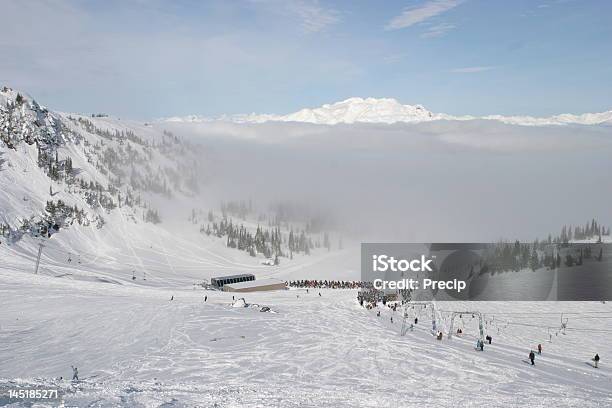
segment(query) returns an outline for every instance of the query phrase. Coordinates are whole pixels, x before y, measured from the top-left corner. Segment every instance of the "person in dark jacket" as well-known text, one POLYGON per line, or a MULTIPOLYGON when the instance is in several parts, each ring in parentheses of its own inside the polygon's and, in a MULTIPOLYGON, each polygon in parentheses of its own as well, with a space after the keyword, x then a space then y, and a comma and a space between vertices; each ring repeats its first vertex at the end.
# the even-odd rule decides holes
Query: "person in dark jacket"
POLYGON ((531 349, 529 356, 530 362, 531 360, 531 365, 535 365, 534 361, 535 359, 535 353, 531 349))
POLYGON ((538 354, 541 355, 542 353, 542 345, 540 344, 538 344, 538 354))
POLYGON ((597 354, 596 354, 593 359, 593 360, 595 364, 595 368, 598 368, 598 363, 600 359, 600 356, 597 354))

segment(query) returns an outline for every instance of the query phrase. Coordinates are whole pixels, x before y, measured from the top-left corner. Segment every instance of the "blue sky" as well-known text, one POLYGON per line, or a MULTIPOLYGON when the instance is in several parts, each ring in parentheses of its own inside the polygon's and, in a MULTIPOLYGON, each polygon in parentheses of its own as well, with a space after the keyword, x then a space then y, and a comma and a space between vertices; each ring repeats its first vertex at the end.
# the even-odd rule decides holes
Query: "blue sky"
POLYGON ((410 0, 317 1, 309 0, 168 1, 142 0, 108 1, 0 0, 0 83, 26 91, 56 110, 105 113, 143 119, 175 115, 198 114, 213 116, 225 113, 285 113, 357 96, 392 97, 409 104, 422 104, 432 111, 454 114, 525 114, 541 116, 567 112, 579 113, 612 110, 612 1, 544 0, 540 1, 410 0))

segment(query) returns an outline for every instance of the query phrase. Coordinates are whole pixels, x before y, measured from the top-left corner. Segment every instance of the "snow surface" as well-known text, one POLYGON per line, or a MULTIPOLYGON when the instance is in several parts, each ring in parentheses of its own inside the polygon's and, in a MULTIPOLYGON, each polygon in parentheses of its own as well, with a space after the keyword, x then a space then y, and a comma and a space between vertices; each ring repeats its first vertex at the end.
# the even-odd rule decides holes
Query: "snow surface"
MULTIPOLYGON (((487 331, 495 340, 482 354, 474 350, 476 321, 467 316, 454 324, 464 328, 464 337, 438 342, 430 334, 429 312, 409 309, 409 318, 420 317, 416 330, 400 337, 402 314, 381 306, 381 317, 357 305, 355 290, 292 290, 240 294, 248 303, 270 307, 275 313, 261 313, 259 308, 232 308, 232 292, 207 291, 197 284, 213 276, 249 272, 264 280, 268 276, 278 279, 358 279, 358 250, 351 246, 344 251, 316 252, 273 267, 263 265, 244 252, 226 248, 219 240, 196 233, 179 236, 156 225, 121 222, 121 211, 116 212, 102 229, 74 226, 46 240, 38 276, 33 273, 38 240, 28 237, 13 245, 0 245, 0 387, 24 385, 57 386, 66 392, 66 406, 92 406, 343 407, 349 406, 386 407, 434 405, 438 406, 539 407, 562 406, 599 407, 612 405, 612 371, 607 360, 612 353, 611 331, 612 305, 596 302, 438 302, 441 310, 474 310, 489 314, 487 331), (523 362, 539 342, 545 347, 534 368, 523 362), (70 384, 71 364, 78 367, 82 383, 70 384), (569 319, 567 334, 559 333, 561 312, 569 319), (596 351, 603 357, 598 370, 588 364, 596 351)), ((440 314, 439 327, 447 333, 450 322, 440 314)))
POLYGON ((289 122, 301 122, 328 125, 362 123, 414 123, 439 120, 491 120, 514 125, 533 126, 566 125, 572 124, 579 125, 599 125, 612 123, 612 110, 599 113, 587 113, 578 115, 570 114, 562 114, 549 117, 514 116, 493 115, 483 116, 455 116, 442 113, 434 113, 429 111, 421 105, 405 105, 392 98, 367 98, 353 97, 342 101, 331 104, 325 104, 317 108, 305 108, 287 115, 257 114, 226 115, 215 119, 192 115, 181 117, 171 117, 163 120, 169 122, 204 122, 225 121, 240 123, 289 122))
MULTIPOLYGON (((421 321, 415 330, 400 337, 401 315, 383 307, 381 317, 357 305, 353 290, 321 290, 322 295, 295 290, 247 294, 246 301, 271 306, 277 313, 261 313, 256 309, 230 307, 232 294, 188 288, 150 287, 128 284, 77 281, 2 269, 0 273, 0 359, 0 384, 57 386, 65 390, 67 406, 112 406, 329 407, 466 406, 528 406, 537 407, 564 406, 599 407, 612 405, 612 371, 606 360, 612 353, 609 334, 571 332, 554 335, 550 343, 546 332, 536 327, 491 325, 494 342, 481 353, 474 350, 476 321, 464 318, 464 337, 438 342, 429 333, 428 313, 418 312, 421 321), (539 342, 544 345, 544 354, 536 357, 535 368, 523 362, 539 342), (67 380, 71 374, 70 364, 78 367, 82 382, 74 386, 67 380), (598 370, 588 364, 595 351, 604 357, 598 370)), ((568 311, 589 316, 612 315, 611 304, 593 303, 442 303, 437 306, 448 310, 474 309, 489 313, 527 313, 508 319, 524 323, 557 324, 559 315, 545 313, 568 311)), ((609 328, 609 320, 570 318, 570 327, 609 328)))
MULTIPOLYGON (((358 266, 349 265, 347 259, 359 259, 358 252, 350 249, 295 258, 276 267, 264 266, 244 252, 227 248, 216 239, 200 236, 180 238, 155 225, 122 223, 111 218, 102 230, 75 226, 46 240, 39 275, 33 274, 37 240, 25 238, 14 246, 0 245, 0 372, 0 387, 23 385, 58 386, 66 392, 66 406, 90 406, 344 407, 348 406, 389 407, 432 405, 438 406, 539 407, 562 406, 599 407, 612 405, 612 369, 607 361, 612 352, 611 331, 612 305, 598 302, 438 302, 440 310, 476 310, 487 314, 487 331, 495 341, 481 353, 474 350, 478 323, 468 315, 454 324, 464 328, 464 337, 438 342, 430 334, 429 312, 409 309, 409 319, 421 318, 415 330, 401 337, 402 315, 380 305, 382 316, 358 306, 355 290, 292 290, 240 294, 248 303, 269 307, 276 313, 259 313, 260 308, 231 308, 233 292, 207 291, 193 284, 215 275, 251 272, 261 279, 329 278, 358 279, 358 266), (539 342, 544 345, 544 355, 537 356, 535 368, 523 362, 539 342), (83 382, 70 384, 71 365, 77 366, 83 382), (601 368, 592 368, 590 360, 597 351, 602 357, 601 368), (562 312, 569 319, 566 335, 559 331, 562 312), (74 251, 69 264, 68 251, 74 251)), ((450 322, 440 314, 439 327, 447 333, 450 322)))

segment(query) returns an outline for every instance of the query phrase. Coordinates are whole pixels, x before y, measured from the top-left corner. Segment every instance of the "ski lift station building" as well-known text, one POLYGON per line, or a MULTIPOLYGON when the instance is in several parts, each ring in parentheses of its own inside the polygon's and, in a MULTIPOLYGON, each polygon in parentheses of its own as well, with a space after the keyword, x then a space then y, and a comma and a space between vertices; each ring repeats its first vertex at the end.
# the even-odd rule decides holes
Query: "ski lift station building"
POLYGON ((254 275, 250 274, 241 274, 239 275, 235 275, 216 277, 211 279, 211 284, 215 287, 220 290, 234 292, 251 292, 260 291, 283 290, 287 288, 285 282, 281 280, 268 278, 264 279, 256 280, 254 275))
POLYGON ((225 276, 215 277, 211 279, 211 284, 217 288, 222 290, 225 285, 251 281, 255 281, 255 276, 252 274, 239 274, 237 275, 231 275, 225 276))

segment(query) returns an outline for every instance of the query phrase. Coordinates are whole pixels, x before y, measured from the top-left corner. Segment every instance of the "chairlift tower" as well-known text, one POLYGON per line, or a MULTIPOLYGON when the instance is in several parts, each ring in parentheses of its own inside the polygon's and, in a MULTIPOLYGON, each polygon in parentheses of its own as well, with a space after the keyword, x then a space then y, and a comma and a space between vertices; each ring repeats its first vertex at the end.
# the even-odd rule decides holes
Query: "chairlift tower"
POLYGON ((42 242, 40 242, 38 251, 36 264, 35 267, 35 274, 38 274, 39 264, 40 266, 40 260, 42 252, 44 246, 42 242))
POLYGON ((451 320, 450 329, 448 335, 448 339, 451 340, 454 333, 454 320, 456 316, 460 316, 465 314, 469 315, 470 314, 475 317, 477 316, 479 320, 479 335, 480 339, 484 344, 484 332, 483 317, 481 313, 477 311, 458 311, 452 313, 451 320))
POLYGON ((403 316, 402 326, 400 334, 402 336, 406 335, 408 325, 407 324, 407 317, 408 315, 407 310, 410 305, 412 307, 417 306, 423 306, 426 308, 431 305, 432 329, 432 333, 435 334, 437 326, 436 323, 436 314, 435 303, 431 302, 409 302, 404 305, 403 316))
POLYGON ((568 318, 564 318, 562 313, 560 318, 561 322, 561 327, 560 329, 564 335, 566 334, 566 330, 567 324, 569 320, 568 318))

